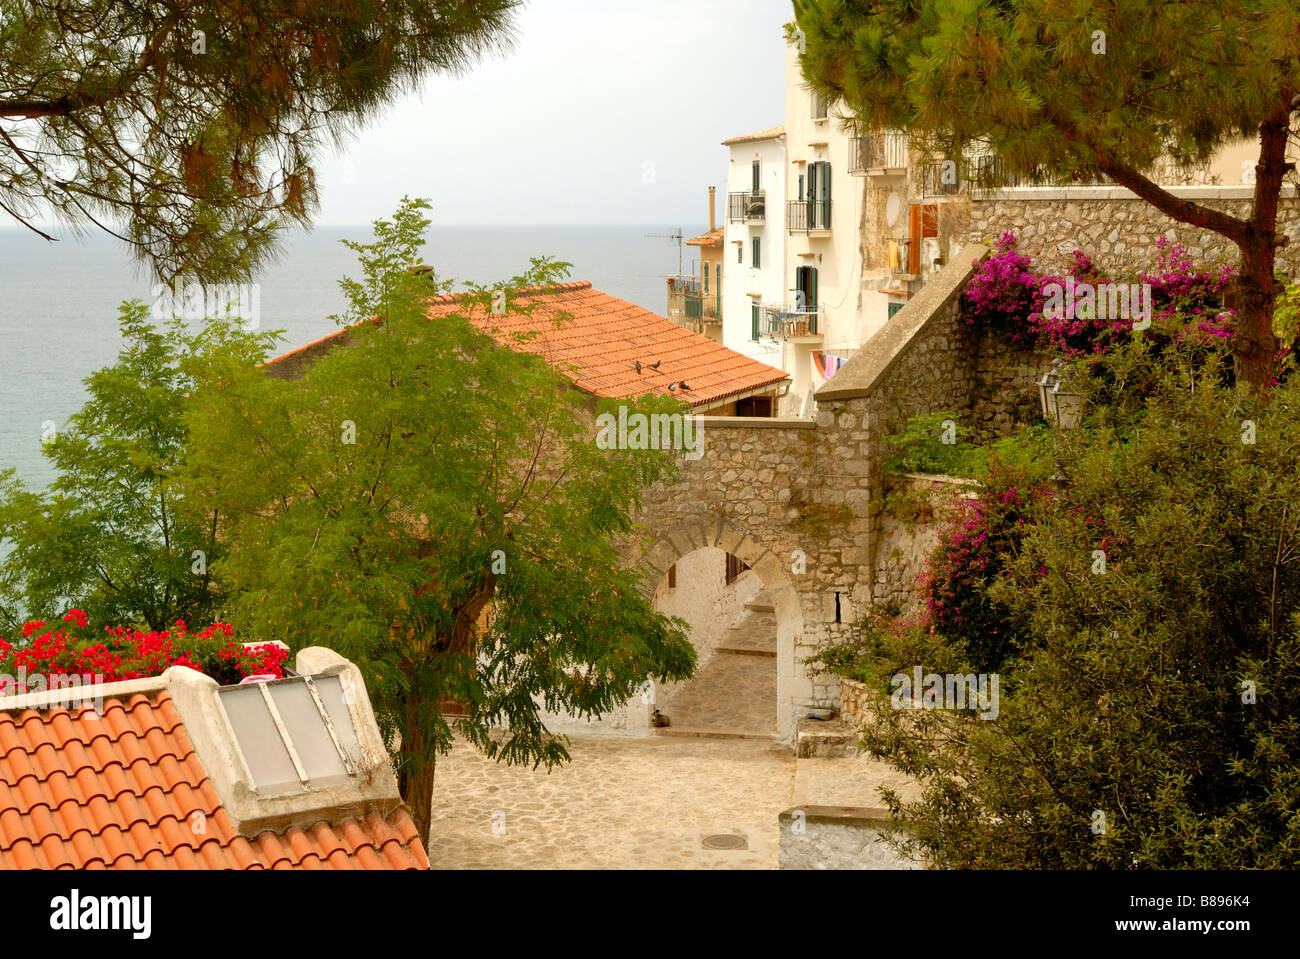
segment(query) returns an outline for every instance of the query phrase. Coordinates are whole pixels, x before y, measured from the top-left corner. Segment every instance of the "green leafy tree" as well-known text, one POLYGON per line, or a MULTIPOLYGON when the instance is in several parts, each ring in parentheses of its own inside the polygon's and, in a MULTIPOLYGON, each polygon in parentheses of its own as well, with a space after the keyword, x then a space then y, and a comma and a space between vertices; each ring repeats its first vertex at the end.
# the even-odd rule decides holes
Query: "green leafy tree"
MULTIPOLYGON (((1300 862, 1300 529, 1300 480, 1295 469, 1300 389, 1289 383, 1265 399, 1242 401, 1222 380, 1227 353, 1208 363, 1200 359, 1159 360, 1142 380, 1152 385, 1143 402, 1117 411, 1096 409, 1092 425, 1062 442, 1061 460, 1071 482, 1053 504, 1042 504, 988 594, 1031 640, 1021 659, 1003 666, 999 715, 989 722, 964 711, 894 711, 883 698, 865 745, 923 782, 923 796, 913 803, 887 796, 892 812, 912 830, 899 836, 907 848, 946 868, 1295 868, 1300 862)), ((1140 342, 1114 360, 1129 370, 1143 361, 1140 342)))
POLYGON ((1242 253, 1235 355, 1240 382, 1259 393, 1271 387, 1276 346, 1272 326, 1275 252, 1288 241, 1278 230, 1277 215, 1282 184, 1295 173, 1287 154, 1300 112, 1300 43, 1293 0, 1208 0, 1173 4, 1164 0, 1120 0, 1106 4, 1068 0, 794 0, 804 75, 813 87, 832 100, 839 99, 867 126, 906 130, 937 155, 959 159, 965 146, 980 145, 996 150, 1010 172, 1030 176, 1046 174, 1062 181, 1108 177, 1173 219, 1217 232, 1235 243, 1242 253), (1162 154, 1182 163, 1202 162, 1227 143, 1244 136, 1259 141, 1250 214, 1236 217, 1209 204, 1175 196, 1153 180, 1151 171, 1162 154))
POLYGON ((481 56, 510 44, 515 0, 312 0, 224 0, 145 0, 141 2, 42 0, 0 0, 0 210, 49 239, 39 224, 55 220, 105 229, 122 238, 168 282, 181 275, 206 282, 248 278, 270 256, 281 227, 308 223, 316 208, 315 156, 323 142, 344 138, 431 73, 465 71, 481 56))
POLYGON ((183 368, 187 357, 198 347, 248 360, 265 355, 273 334, 245 334, 230 321, 215 321, 202 333, 190 334, 180 320, 158 330, 150 321, 146 305, 125 302, 119 312, 119 323, 124 343, 116 364, 91 374, 85 381, 89 399, 67 425, 44 442, 43 453, 59 473, 47 492, 29 491, 10 469, 0 474, 0 544, 9 551, 0 569, 0 612, 9 628, 75 605, 100 625, 146 624, 155 631, 168 628, 177 620, 211 622, 223 598, 209 565, 222 553, 215 536, 218 517, 209 510, 181 516, 173 481, 188 438, 182 408, 193 383, 183 368))
MULTIPOLYGON (((407 201, 391 221, 377 220, 373 244, 348 244, 360 255, 362 278, 341 283, 350 301, 348 344, 319 357, 298 381, 286 381, 219 356, 208 367, 192 408, 191 502, 207 504, 224 518, 220 535, 230 551, 218 571, 235 593, 236 621, 251 634, 300 646, 328 644, 362 666, 382 729, 401 744, 396 762, 401 788, 423 836, 429 829, 435 761, 452 746, 453 730, 499 761, 552 765, 568 759, 564 743, 545 729, 538 708, 587 715, 605 712, 629 700, 650 676, 670 682, 690 675, 695 655, 679 623, 654 612, 638 575, 620 563, 619 541, 634 533, 632 514, 645 484, 672 478, 676 464, 666 452, 598 449, 589 408, 567 379, 534 354, 502 348, 464 315, 427 319, 430 280, 413 270, 428 224, 425 201, 407 201), (454 701, 466 714, 449 722, 445 707, 454 701)), ((555 282, 563 265, 537 261, 529 272, 500 287, 512 291, 555 282)), ((481 289, 464 308, 488 317, 502 300, 481 289)), ((680 410, 675 400, 630 404, 644 412, 680 410)), ((531 310, 527 295, 508 294, 506 312, 531 310)))

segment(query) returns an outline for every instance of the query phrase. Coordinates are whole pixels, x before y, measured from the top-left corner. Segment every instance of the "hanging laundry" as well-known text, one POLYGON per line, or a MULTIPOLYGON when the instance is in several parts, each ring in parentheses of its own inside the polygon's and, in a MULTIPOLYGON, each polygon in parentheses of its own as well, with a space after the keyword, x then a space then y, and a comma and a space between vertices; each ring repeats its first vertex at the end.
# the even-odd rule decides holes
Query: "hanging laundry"
POLYGON ((901 261, 901 256, 900 245, 894 240, 890 240, 888 257, 889 261, 889 267, 896 270, 900 267, 901 261))

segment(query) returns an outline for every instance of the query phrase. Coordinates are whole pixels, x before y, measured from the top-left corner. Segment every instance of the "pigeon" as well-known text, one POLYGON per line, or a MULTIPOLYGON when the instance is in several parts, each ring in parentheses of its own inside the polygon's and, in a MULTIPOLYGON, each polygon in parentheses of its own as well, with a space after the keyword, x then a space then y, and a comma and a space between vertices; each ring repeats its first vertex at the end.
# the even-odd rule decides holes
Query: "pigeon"
POLYGON ((677 384, 669 384, 668 388, 670 392, 675 392, 677 388, 677 384))
POLYGON ((663 360, 660 360, 655 363, 650 365, 650 369, 658 370, 663 360))
POLYGON ((678 384, 679 388, 685 391, 689 391, 691 389, 688 384, 683 381, 678 384))
POLYGON ((639 361, 635 361, 635 368, 638 375, 640 375, 642 371, 642 365, 639 361))

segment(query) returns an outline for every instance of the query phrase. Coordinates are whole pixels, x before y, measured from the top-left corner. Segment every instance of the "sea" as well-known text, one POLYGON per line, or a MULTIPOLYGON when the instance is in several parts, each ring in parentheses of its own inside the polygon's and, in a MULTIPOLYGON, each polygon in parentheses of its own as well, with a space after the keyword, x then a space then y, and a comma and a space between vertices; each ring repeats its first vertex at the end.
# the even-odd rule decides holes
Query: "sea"
MULTIPOLYGON (((11 467, 30 489, 44 489, 56 475, 41 453, 41 437, 49 422, 60 428, 85 400, 84 379, 95 370, 114 364, 121 343, 117 327, 118 305, 128 299, 151 303, 151 276, 114 237, 98 231, 50 242, 23 228, 0 228, 0 471, 11 467)), ((573 264, 568 279, 590 281, 595 288, 662 315, 666 309, 665 276, 693 271, 692 251, 671 237, 699 235, 706 227, 675 224, 612 226, 433 227, 422 257, 442 280, 493 286, 528 269, 531 258, 545 256, 573 264)), ((337 283, 344 276, 360 276, 356 256, 340 240, 369 241, 370 227, 322 227, 288 236, 279 258, 259 276, 260 330, 283 330, 282 350, 293 349, 338 329, 331 316, 342 313, 346 305, 337 283)))

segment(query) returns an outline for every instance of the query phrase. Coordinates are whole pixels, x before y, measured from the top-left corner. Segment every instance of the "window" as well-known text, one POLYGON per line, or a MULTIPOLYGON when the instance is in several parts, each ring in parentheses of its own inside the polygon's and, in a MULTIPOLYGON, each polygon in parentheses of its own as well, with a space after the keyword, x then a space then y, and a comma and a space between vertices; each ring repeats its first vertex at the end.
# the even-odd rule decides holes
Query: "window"
POLYGON ((813 267, 801 266, 796 269, 796 290, 799 302, 804 310, 808 312, 816 312, 818 304, 818 270, 813 267))
POLYGON ((938 204, 914 204, 909 206, 909 229, 908 272, 915 275, 920 273, 921 239, 938 237, 938 204))
POLYGON ((677 585, 677 575, 676 563, 668 570, 668 582, 667 584, 669 589, 675 589, 677 585))
POLYGON ((825 119, 827 116, 827 107, 826 103, 818 93, 814 92, 811 97, 811 117, 814 119, 825 119))
POLYGON ((703 266, 703 291, 706 295, 710 289, 710 264, 706 263, 703 266))
POLYGON ((753 259, 752 264, 754 269, 761 269, 761 252, 762 248, 761 244, 762 238, 758 236, 752 238, 751 244, 753 253, 753 259))
POLYGON ((899 302, 890 302, 888 305, 888 318, 891 318, 903 308, 906 304, 899 302))
POLYGON ((730 585, 738 578, 740 574, 749 569, 749 567, 732 554, 726 553, 726 584, 730 585))
POLYGON ((756 342, 760 339, 760 308, 758 304, 753 304, 751 308, 751 314, 752 328, 751 339, 756 342))
POLYGON ((219 689, 219 700, 229 720, 238 745, 259 793, 271 795, 345 783, 357 778, 360 755, 357 733, 338 676, 323 676, 318 679, 303 677, 219 689))
POLYGON ((737 417, 753 417, 772 418, 772 397, 752 397, 744 399, 738 400, 736 413, 737 417))
POLYGON ((830 229, 831 188, 831 165, 824 161, 809 163, 807 199, 808 211, 807 227, 811 230, 823 230, 830 229))
POLYGON ((798 187, 797 200, 802 203, 805 199, 805 175, 801 173, 798 177, 798 187))
POLYGON ((752 165, 752 192, 755 196, 761 192, 761 160, 755 159, 752 165))
POLYGON ((744 252, 743 245, 743 241, 737 243, 737 263, 743 265, 744 260, 743 256, 744 252))

